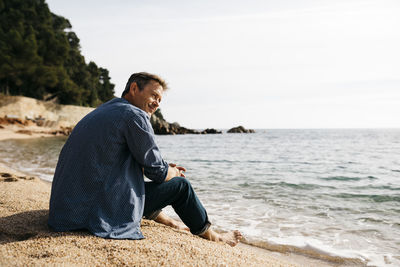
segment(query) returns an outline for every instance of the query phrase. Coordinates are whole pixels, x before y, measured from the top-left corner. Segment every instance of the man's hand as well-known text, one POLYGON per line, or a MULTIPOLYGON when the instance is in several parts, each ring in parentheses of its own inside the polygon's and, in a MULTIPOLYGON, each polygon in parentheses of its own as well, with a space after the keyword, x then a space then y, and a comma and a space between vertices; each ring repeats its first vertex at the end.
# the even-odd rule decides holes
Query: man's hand
POLYGON ((172 163, 169 164, 168 172, 167 176, 164 181, 168 181, 174 177, 185 177, 184 173, 182 173, 186 171, 186 169, 185 168, 180 166, 176 166, 176 164, 172 163))
POLYGON ((169 166, 174 167, 179 170, 179 174, 181 174, 177 176, 185 177, 186 176, 182 173, 186 171, 186 170, 185 168, 180 166, 176 166, 176 164, 172 163, 170 163, 169 166))

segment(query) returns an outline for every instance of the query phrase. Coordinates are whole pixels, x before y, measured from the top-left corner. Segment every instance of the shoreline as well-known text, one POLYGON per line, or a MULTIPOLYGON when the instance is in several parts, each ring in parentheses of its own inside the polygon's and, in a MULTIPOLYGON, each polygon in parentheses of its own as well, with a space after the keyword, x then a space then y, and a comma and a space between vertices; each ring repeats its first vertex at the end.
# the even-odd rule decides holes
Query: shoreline
POLYGON ((201 265, 244 265, 248 263, 255 266, 304 266, 295 262, 291 262, 261 250, 256 250, 250 246, 242 245, 232 248, 227 244, 212 242, 193 235, 187 232, 181 231, 147 220, 142 220, 142 230, 146 238, 142 240, 115 240, 99 238, 86 232, 72 232, 58 233, 52 232, 47 228, 48 208, 48 202, 51 184, 38 178, 32 178, 1 164, 0 169, 0 211, 2 215, 0 221, 0 265, 27 265, 62 264, 83 266, 84 265, 101 265, 105 264, 118 265, 164 265, 171 266, 182 265, 186 266, 201 265))
MULTIPOLYGON (((242 265, 247 264, 259 266, 346 266, 344 264, 320 260, 305 255, 297 254, 290 252, 280 252, 272 251, 250 243, 246 244, 241 242, 236 248, 231 248, 224 244, 211 242, 197 237, 187 233, 178 233, 173 229, 159 224, 152 221, 143 220, 143 231, 148 240, 149 234, 144 232, 146 228, 152 234, 163 229, 162 233, 158 233, 157 248, 160 243, 173 243, 172 248, 181 252, 188 249, 181 246, 183 245, 172 241, 169 235, 178 236, 178 239, 182 238, 188 243, 195 247, 202 247, 202 250, 208 251, 209 257, 204 258, 204 254, 192 255, 196 260, 187 265, 195 265, 201 263, 200 265, 217 265, 229 262, 229 265, 242 265), (242 261, 244 254, 252 256, 242 261), (238 259, 234 259, 238 252, 241 256, 238 259), (209 262, 211 256, 215 261, 209 262), (221 262, 215 262, 216 259, 221 260, 221 262)), ((48 201, 50 193, 51 182, 36 178, 32 180, 16 177, 16 180, 12 182, 4 182, 4 176, 0 182, 1 192, 12 195, 12 199, 19 199, 20 203, 14 203, 13 206, 21 206, 23 213, 9 214, 9 212, 4 212, 10 203, 8 198, 0 197, 0 210, 2 214, 1 221, 6 220, 5 225, 9 225, 6 219, 15 216, 20 216, 24 217, 24 224, 38 225, 38 221, 31 221, 23 215, 32 212, 37 212, 37 210, 31 210, 30 206, 40 204, 42 217, 41 226, 37 228, 28 230, 20 226, 9 229, 1 229, 0 242, 0 254, 4 255, 8 255, 5 259, 11 257, 12 261, 2 262, 10 264, 13 260, 18 262, 20 253, 15 242, 8 242, 11 239, 23 240, 16 243, 28 243, 34 246, 42 245, 43 241, 41 237, 44 236, 51 239, 54 237, 59 238, 73 235, 72 240, 81 239, 78 233, 75 237, 73 233, 53 233, 48 230, 44 218, 47 214, 48 210, 48 201), (23 198, 27 198, 32 202, 27 206, 23 198), (4 247, 7 247, 7 254, 5 254, 4 247), (25 240, 24 236, 32 236, 25 240), (11 192, 9 187, 14 188, 11 192), (9 245, 14 249, 10 250, 9 245)), ((0 129, 0 141, 10 139, 50 137, 55 135, 28 135, 16 133, 9 129, 0 129)), ((0 163, 0 173, 8 173, 13 176, 26 177, 31 177, 19 171, 8 167, 0 163)), ((159 260, 157 264, 173 265, 177 264, 181 265, 185 263, 179 261, 174 264, 172 262, 164 262, 159 256, 153 255, 145 255, 151 258, 151 262, 159 260)), ((98 238, 87 233, 84 238, 87 241, 98 238)), ((54 244, 58 248, 66 240, 60 240, 54 244)), ((60 255, 55 258, 48 257, 56 262, 60 255)), ((140 243, 143 241, 134 241, 130 240, 125 242, 133 242, 140 243)), ((115 244, 119 244, 120 240, 115 240, 115 244)), ((103 240, 108 244, 111 240, 103 240)), ((62 250, 70 250, 66 246, 62 250)), ((77 262, 69 262, 72 264, 77 264, 77 262)), ((172 259, 176 260, 176 256, 169 259, 172 259)), ((107 252, 103 251, 99 254, 107 252)), ((20 259, 24 260, 24 256, 20 259)), ((122 249, 121 253, 124 254, 122 249)))
POLYGON ((14 127, 4 126, 3 124, 3 128, 0 128, 0 141, 3 141, 9 139, 27 139, 34 138, 47 137, 51 137, 55 135, 47 133, 34 132, 37 130, 30 127, 20 127, 16 128, 14 125, 14 127), (19 130, 27 130, 31 132, 27 132, 23 133, 22 132, 18 133, 19 130))

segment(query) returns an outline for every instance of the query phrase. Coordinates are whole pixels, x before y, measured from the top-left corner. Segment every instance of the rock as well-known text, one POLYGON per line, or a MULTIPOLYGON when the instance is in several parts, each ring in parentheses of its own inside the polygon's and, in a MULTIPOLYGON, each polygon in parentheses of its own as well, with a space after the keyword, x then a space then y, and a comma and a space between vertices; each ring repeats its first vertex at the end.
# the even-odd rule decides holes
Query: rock
POLYGON ((208 128, 204 130, 200 133, 203 134, 222 134, 222 131, 219 131, 213 128, 208 128))
POLYGON ((160 110, 158 109, 151 117, 150 121, 154 130, 155 134, 162 135, 186 134, 201 134, 198 131, 180 126, 179 123, 168 123, 163 117, 160 110))
POLYGON ((178 122, 174 122, 171 124, 175 127, 179 127, 177 128, 181 127, 179 123, 178 122))
POLYGON ((27 134, 28 135, 32 135, 33 132, 30 130, 20 130, 16 131, 16 133, 27 134))
POLYGON ((62 127, 61 125, 60 129, 54 131, 46 132, 42 132, 40 133, 45 133, 54 135, 58 136, 62 135, 64 136, 68 136, 72 133, 73 127, 62 127))
POLYGON ((13 175, 9 173, 1 173, 2 181, 7 182, 14 182, 18 181, 17 177, 16 177, 13 175))
POLYGON ((176 122, 172 123, 168 123, 163 117, 160 110, 158 109, 152 116, 150 120, 155 133, 156 134, 161 135, 188 134, 221 134, 222 132, 215 129, 209 129, 209 128, 202 131, 201 132, 193 129, 190 129, 180 126, 180 124, 176 122))
POLYGON ((36 178, 32 176, 18 176, 19 179, 28 180, 35 180, 36 178))
POLYGON ((36 178, 32 176, 17 176, 13 174, 7 173, 0 173, 0 180, 6 182, 15 182, 19 180, 17 179, 30 180, 35 180, 36 178))
POLYGON ((18 179, 14 177, 8 177, 3 180, 6 182, 14 182, 18 181, 18 179))
POLYGON ((28 124, 25 120, 22 120, 12 115, 8 115, 1 118, 0 119, 0 124, 7 125, 15 125, 24 126, 28 124))
POLYGON ((190 129, 183 127, 179 127, 177 130, 177 134, 200 134, 200 132, 192 129, 190 129))
POLYGON ((175 134, 173 130, 174 128, 175 130, 176 126, 175 127, 167 122, 166 122, 162 116, 161 111, 160 113, 158 109, 155 114, 152 115, 150 121, 154 130, 155 134, 165 135, 168 134, 175 134))
POLYGON ((252 129, 246 129, 242 126, 237 126, 239 127, 230 128, 232 129, 228 130, 228 133, 254 133, 256 132, 252 129))

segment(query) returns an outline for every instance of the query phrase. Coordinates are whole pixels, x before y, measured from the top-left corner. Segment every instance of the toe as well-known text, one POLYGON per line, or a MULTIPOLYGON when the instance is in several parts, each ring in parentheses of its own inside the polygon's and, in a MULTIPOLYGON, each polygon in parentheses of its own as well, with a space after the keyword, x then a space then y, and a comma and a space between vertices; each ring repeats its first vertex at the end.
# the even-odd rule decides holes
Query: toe
POLYGON ((235 238, 242 238, 243 237, 241 233, 242 232, 240 232, 237 230, 235 230, 234 233, 235 238))

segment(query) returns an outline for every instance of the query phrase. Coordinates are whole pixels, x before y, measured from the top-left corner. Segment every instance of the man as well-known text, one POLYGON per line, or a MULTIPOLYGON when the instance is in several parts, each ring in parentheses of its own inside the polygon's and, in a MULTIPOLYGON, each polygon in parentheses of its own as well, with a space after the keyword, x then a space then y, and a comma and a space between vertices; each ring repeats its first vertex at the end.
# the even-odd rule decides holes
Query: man
POLYGON ((140 230, 142 216, 179 229, 187 229, 192 233, 213 241, 223 241, 234 247, 242 237, 239 231, 219 234, 210 229, 207 213, 184 174, 185 168, 164 161, 155 142, 153 130, 149 120, 160 104, 164 91, 168 89, 165 81, 153 74, 143 72, 133 74, 129 79, 121 98, 116 98, 102 105, 84 117, 75 127, 61 151, 53 180, 50 202, 49 226, 56 231, 67 231, 85 229, 99 237, 122 239, 140 239, 144 238, 140 230), (185 225, 165 215, 161 209, 171 204, 185 225), (153 182, 144 182, 143 174, 149 178, 153 182))

